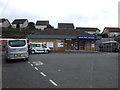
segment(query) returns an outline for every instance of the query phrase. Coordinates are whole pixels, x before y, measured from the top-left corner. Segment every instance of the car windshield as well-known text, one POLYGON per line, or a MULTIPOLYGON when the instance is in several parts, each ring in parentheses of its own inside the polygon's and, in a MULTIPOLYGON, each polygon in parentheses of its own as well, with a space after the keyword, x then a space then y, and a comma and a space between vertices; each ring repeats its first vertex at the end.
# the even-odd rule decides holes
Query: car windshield
POLYGON ((26 43, 25 40, 9 40, 8 44, 12 47, 20 47, 25 46, 26 43))

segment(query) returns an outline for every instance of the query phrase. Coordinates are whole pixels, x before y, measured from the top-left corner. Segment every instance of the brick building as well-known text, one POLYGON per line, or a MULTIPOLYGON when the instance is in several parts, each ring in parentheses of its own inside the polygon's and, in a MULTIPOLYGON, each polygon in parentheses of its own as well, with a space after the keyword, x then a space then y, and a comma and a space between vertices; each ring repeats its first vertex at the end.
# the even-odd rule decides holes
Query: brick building
POLYGON ((29 40, 29 42, 42 42, 42 43, 47 45, 50 49, 51 48, 52 51, 58 51, 73 50, 84 50, 95 51, 96 49, 96 40, 100 39, 99 38, 98 36, 95 36, 87 33, 78 29, 47 29, 49 30, 41 31, 40 32, 33 35, 27 35, 27 37, 29 40))

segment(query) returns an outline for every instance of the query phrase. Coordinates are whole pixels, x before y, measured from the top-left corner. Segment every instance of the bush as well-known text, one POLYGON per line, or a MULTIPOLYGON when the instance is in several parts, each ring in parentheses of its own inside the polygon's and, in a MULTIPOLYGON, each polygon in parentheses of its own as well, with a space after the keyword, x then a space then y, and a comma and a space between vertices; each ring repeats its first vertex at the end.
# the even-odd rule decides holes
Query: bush
POLYGON ((5 38, 26 38, 26 35, 29 34, 34 34, 37 30, 36 29, 22 28, 23 29, 17 28, 12 28, 8 27, 10 28, 2 28, 2 37, 5 38))

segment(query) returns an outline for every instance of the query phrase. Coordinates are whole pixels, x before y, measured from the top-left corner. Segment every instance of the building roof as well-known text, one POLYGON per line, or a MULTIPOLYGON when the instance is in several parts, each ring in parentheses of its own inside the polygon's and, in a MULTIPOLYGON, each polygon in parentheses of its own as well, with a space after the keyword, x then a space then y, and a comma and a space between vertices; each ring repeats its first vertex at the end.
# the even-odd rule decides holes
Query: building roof
POLYGON ((0 23, 2 23, 6 21, 8 21, 10 23, 8 19, 2 18, 1 20, 0 18, 0 23))
POLYGON ((65 28, 66 29, 74 29, 74 24, 72 23, 58 23, 58 28, 61 29, 65 28))
POLYGON ((104 33, 104 30, 108 30, 110 32, 120 32, 120 28, 116 27, 105 27, 103 31, 104 33))
POLYGON ((16 19, 11 23, 14 24, 24 24, 25 21, 29 21, 26 19, 16 19))
POLYGON ((98 29, 99 33, 101 31, 97 28, 85 27, 76 27, 76 29, 87 31, 97 31, 98 29))
POLYGON ((60 35, 27 35, 26 38, 31 39, 76 39, 76 36, 72 36, 60 35))
MULTIPOLYGON (((95 36, 90 34, 89 34, 83 31, 75 29, 46 29, 48 30, 40 31, 38 32, 33 35, 27 35, 27 38, 32 39, 77 39, 78 36, 95 36)), ((95 39, 100 39, 100 38, 96 36, 97 38, 95 39)))
POLYGON ((48 29, 44 31, 40 31, 35 34, 46 35, 61 35, 74 36, 94 36, 83 31, 75 29, 48 29))
POLYGON ((38 21, 37 20, 36 25, 49 25, 49 21, 38 21))

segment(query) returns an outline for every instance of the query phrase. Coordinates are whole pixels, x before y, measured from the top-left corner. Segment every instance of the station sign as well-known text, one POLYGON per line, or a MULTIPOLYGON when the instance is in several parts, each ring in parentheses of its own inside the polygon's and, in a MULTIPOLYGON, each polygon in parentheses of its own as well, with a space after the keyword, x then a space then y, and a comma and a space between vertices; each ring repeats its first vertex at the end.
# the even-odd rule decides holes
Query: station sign
POLYGON ((77 36, 77 39, 97 39, 97 37, 95 36, 77 36))

